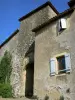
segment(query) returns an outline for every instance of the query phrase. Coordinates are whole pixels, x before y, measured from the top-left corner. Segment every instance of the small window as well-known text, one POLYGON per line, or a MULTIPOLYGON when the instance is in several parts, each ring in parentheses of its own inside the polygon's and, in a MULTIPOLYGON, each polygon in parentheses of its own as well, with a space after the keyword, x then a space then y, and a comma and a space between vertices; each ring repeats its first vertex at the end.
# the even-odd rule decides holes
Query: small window
POLYGON ((70 54, 68 53, 65 54, 60 56, 56 56, 56 57, 50 59, 50 75, 53 76, 56 74, 60 74, 67 73, 69 72, 70 74, 71 66, 70 54))
POLYGON ((65 64, 65 56, 61 56, 56 58, 57 60, 58 72, 58 74, 61 74, 66 72, 65 69, 66 69, 65 64))
POLYGON ((58 22, 58 28, 59 32, 67 28, 66 19, 65 18, 61 18, 58 22))

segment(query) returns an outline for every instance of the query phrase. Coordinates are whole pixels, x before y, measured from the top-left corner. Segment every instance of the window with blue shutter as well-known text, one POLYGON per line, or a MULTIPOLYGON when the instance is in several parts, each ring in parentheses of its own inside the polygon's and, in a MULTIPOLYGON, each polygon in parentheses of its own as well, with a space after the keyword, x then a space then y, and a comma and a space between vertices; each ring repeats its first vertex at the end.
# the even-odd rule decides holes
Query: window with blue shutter
POLYGON ((68 53, 64 54, 60 56, 54 57, 56 58, 51 58, 50 63, 50 75, 52 76, 56 74, 56 73, 60 74, 62 74, 70 72, 71 68, 71 62, 70 55, 71 54, 68 53), (57 71, 58 72, 56 72, 56 71, 57 71))
POLYGON ((70 72, 71 68, 71 63, 70 54, 68 53, 66 54, 65 55, 65 60, 66 72, 70 72))
POLYGON ((55 58, 51 58, 50 63, 50 74, 51 76, 55 75, 55 69, 56 65, 55 58))

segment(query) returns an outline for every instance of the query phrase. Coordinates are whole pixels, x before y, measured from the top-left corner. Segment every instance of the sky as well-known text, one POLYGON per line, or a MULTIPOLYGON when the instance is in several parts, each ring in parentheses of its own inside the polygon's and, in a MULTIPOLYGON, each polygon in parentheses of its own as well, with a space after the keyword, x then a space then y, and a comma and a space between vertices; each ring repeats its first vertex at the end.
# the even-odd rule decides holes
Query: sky
POLYGON ((18 30, 20 26, 20 22, 17 20, 28 13, 34 9, 48 1, 50 1, 59 12, 63 12, 65 10, 69 8, 67 4, 67 2, 70 0, 0 0, 0 44, 6 40, 17 28, 18 30))

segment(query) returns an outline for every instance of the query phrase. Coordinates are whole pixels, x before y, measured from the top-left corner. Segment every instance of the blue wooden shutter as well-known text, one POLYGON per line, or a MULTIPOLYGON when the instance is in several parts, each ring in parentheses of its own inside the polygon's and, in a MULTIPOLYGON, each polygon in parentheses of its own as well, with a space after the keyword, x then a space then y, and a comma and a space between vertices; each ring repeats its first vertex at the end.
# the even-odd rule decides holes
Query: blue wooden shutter
POLYGON ((55 69, 56 63, 55 62, 55 58, 51 58, 50 61, 50 74, 51 76, 55 75, 55 69))
POLYGON ((66 54, 65 55, 65 60, 66 72, 70 72, 71 68, 71 63, 70 54, 68 53, 66 54))

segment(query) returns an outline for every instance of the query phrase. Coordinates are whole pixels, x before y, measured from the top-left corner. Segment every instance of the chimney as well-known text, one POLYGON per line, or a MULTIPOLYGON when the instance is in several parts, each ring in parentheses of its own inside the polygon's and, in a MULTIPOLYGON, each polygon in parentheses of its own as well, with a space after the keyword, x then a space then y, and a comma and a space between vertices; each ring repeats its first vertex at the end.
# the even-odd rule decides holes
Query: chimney
POLYGON ((75 3, 75 0, 70 0, 68 3, 69 7, 74 7, 75 3))

